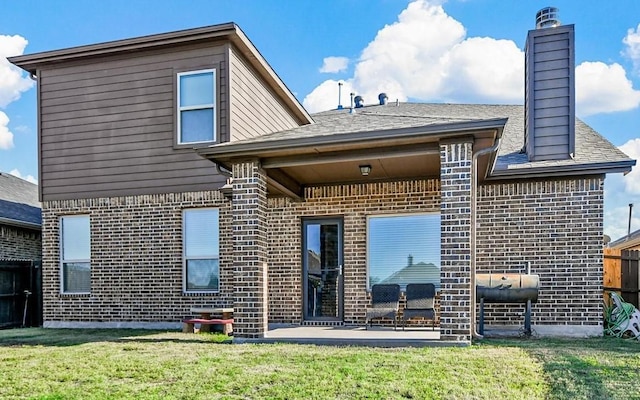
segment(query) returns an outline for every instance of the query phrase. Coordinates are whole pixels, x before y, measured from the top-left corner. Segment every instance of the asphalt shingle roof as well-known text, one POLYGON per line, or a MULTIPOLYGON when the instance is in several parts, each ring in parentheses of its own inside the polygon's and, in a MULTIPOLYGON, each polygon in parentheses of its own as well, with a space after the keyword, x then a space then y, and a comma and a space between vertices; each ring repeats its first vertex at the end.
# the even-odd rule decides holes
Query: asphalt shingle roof
MULTIPOLYGON (((524 107, 520 105, 447 104, 409 103, 389 103, 385 105, 372 105, 357 109, 351 114, 348 109, 327 111, 311 115, 316 123, 288 130, 265 135, 247 140, 253 143, 267 142, 277 140, 293 140, 308 137, 330 136, 361 132, 380 131, 407 128, 415 128, 430 126, 434 127, 463 122, 479 121, 502 118, 507 118, 494 169, 495 173, 534 168, 568 167, 624 161, 630 161, 629 157, 583 122, 576 118, 575 141, 575 154, 574 159, 530 162, 525 154, 520 153, 524 143, 524 107)), ((226 145, 232 145, 239 142, 231 142, 226 145)))
POLYGON ((5 173, 0 173, 0 218, 33 224, 41 225, 41 206, 38 197, 38 186, 9 174, 5 173))

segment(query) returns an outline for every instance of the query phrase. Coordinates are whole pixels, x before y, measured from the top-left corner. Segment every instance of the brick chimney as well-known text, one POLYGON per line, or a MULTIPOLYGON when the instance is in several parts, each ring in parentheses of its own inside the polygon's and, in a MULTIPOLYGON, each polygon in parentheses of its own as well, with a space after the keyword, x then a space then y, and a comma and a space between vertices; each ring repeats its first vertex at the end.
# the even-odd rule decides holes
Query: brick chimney
POLYGON ((536 29, 528 32, 525 51, 525 148, 529 161, 559 160, 573 158, 575 150, 575 70, 574 25, 560 25, 556 8, 548 7, 539 11, 536 16, 536 29))

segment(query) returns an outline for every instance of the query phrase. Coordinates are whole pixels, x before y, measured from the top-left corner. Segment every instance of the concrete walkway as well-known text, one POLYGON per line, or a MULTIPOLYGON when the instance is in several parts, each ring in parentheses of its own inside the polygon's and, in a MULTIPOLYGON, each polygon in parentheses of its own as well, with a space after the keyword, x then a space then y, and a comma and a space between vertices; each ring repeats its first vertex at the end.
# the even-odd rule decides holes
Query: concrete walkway
POLYGON ((439 329, 431 330, 431 328, 409 327, 404 331, 400 328, 394 331, 393 327, 371 327, 367 330, 361 326, 304 326, 284 324, 270 324, 269 329, 264 338, 252 339, 234 338, 233 343, 286 343, 343 346, 402 347, 414 347, 469 346, 470 342, 459 342, 441 341, 439 329))

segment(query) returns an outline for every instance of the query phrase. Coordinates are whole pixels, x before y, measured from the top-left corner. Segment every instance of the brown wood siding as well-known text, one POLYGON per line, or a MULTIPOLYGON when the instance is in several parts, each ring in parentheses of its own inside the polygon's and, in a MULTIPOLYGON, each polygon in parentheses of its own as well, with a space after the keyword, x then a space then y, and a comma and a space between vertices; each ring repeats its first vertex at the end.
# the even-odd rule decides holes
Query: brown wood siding
POLYGON ((230 117, 231 141, 242 140, 273 132, 290 129, 299 126, 294 116, 283 104, 249 64, 238 53, 232 46, 230 53, 231 100, 230 117))
POLYGON ((215 165, 199 156, 191 149, 175 147, 175 72, 215 67, 218 87, 217 98, 218 137, 228 140, 227 116, 228 100, 227 55, 224 42, 218 45, 206 44, 184 46, 179 48, 149 51, 94 60, 82 63, 69 63, 40 71, 39 80, 41 192, 43 201, 208 190, 220 187, 226 179, 217 173, 215 165))

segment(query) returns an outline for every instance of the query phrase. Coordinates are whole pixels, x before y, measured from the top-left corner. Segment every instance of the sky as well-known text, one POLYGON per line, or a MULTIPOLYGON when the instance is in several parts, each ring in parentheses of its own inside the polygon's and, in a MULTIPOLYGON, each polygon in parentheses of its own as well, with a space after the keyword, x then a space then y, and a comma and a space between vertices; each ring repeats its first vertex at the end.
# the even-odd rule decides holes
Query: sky
MULTIPOLYGON (((24 73, 7 62, 6 57, 230 22, 238 24, 293 93, 310 112, 336 108, 338 101, 338 81, 343 83, 342 105, 349 104, 348 93, 352 91, 363 96, 366 104, 376 102, 378 92, 386 92, 390 101, 523 104, 524 47, 527 31, 535 28, 535 14, 539 9, 549 6, 559 7, 562 24, 575 24, 576 87, 577 115, 632 158, 640 160, 640 0, 597 1, 593 0, 516 1, 494 0, 334 0, 312 1, 222 0, 118 0, 100 1, 78 0, 23 0, 2 2, 0 14, 0 170, 34 181, 38 176, 36 101, 34 82, 24 73)), ((630 230, 640 229, 640 172, 636 168, 629 175, 609 175, 605 181, 605 209, 604 232, 615 240, 627 233, 629 204, 635 204, 630 230)))

